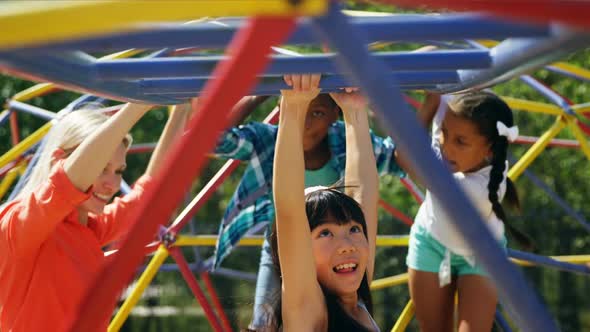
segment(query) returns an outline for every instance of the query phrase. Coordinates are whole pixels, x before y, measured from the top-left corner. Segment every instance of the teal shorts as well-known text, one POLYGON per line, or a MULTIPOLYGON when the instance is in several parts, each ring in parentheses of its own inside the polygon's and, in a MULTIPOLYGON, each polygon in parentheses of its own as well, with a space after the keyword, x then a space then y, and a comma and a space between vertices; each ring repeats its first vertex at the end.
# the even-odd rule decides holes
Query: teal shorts
MULTIPOLYGON (((411 229, 408 254, 406 259, 406 263, 409 268, 420 271, 438 273, 441 264, 445 256, 446 247, 432 237, 430 233, 421 225, 414 224, 411 229)), ((467 262, 463 256, 451 253, 451 275, 454 276, 468 275, 472 274, 477 275, 488 276, 479 264, 472 266, 467 262)), ((505 251, 507 242, 505 237, 499 242, 505 251)))

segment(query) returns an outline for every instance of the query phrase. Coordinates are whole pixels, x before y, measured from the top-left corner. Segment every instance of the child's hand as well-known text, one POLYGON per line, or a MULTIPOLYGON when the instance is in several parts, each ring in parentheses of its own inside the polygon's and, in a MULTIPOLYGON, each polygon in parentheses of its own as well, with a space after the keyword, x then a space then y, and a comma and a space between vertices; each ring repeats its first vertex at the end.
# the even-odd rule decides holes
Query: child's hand
POLYGON ((322 75, 316 74, 290 74, 284 75, 284 79, 287 85, 291 86, 293 90, 281 90, 281 93, 287 101, 296 102, 309 102, 315 98, 320 93, 319 82, 322 75))
POLYGON ((342 110, 343 112, 350 111, 362 111, 368 109, 368 102, 365 96, 356 90, 347 88, 347 92, 350 89, 351 92, 331 93, 330 95, 337 104, 342 110))
POLYGON ((428 108, 433 108, 434 112, 437 109, 441 101, 441 96, 440 94, 435 92, 425 91, 425 93, 424 106, 428 108))

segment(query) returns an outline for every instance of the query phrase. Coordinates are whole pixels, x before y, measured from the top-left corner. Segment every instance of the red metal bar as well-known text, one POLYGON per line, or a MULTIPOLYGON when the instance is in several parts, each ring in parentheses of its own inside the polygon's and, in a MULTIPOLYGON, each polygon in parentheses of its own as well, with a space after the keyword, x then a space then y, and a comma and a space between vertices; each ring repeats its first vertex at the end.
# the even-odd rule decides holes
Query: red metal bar
POLYGON ((241 97, 248 94, 256 83, 258 73, 262 72, 269 60, 272 45, 281 45, 296 25, 294 18, 258 17, 249 20, 246 26, 238 32, 228 47, 233 56, 217 66, 213 74, 216 79, 209 81, 203 94, 200 110, 190 120, 187 131, 176 143, 158 175, 154 179, 146 188, 143 198, 130 218, 131 229, 122 242, 121 249, 101 270, 90 282, 77 307, 79 312, 74 313, 69 331, 95 331, 103 326, 108 321, 117 300, 117 295, 131 278, 142 259, 145 246, 157 232, 158 225, 166 222, 183 198, 192 181, 199 173, 206 159, 206 155, 215 145, 218 135, 229 123, 228 113, 241 97))
POLYGON ((590 136, 590 126, 586 125, 585 123, 580 121, 576 119, 576 123, 585 134, 590 136))
POLYGON ((383 208, 394 217, 401 221, 405 224, 409 226, 413 226, 413 220, 408 217, 402 212, 398 210, 394 207, 382 199, 379 200, 379 205, 383 208))
POLYGON ((199 303, 203 309, 206 316, 214 331, 218 332, 222 332, 224 331, 216 315, 211 306, 207 300, 205 295, 198 283, 195 277, 189 267, 182 253, 178 247, 173 247, 168 249, 171 256, 176 262, 182 275, 199 303))
POLYGON ((18 123, 18 117, 17 113, 19 112, 12 111, 10 115, 10 120, 9 118, 10 123, 11 135, 11 141, 13 146, 17 145, 20 141, 20 135, 18 123))
POLYGON ((224 329, 229 332, 232 331, 231 324, 219 300, 219 298, 212 283, 208 272, 201 273, 201 278, 204 283, 207 290, 209 294, 214 307, 218 314, 224 329))
POLYGON ((424 196, 417 186, 411 179, 407 178, 400 179, 401 184, 402 183, 415 199, 418 203, 422 203, 424 199, 424 196))
MULTIPOLYGON (((169 227, 169 231, 176 233, 178 233, 194 215, 208 200, 217 189, 225 180, 236 169, 240 162, 237 160, 228 160, 222 167, 194 198, 184 211, 188 210, 182 219, 176 221, 169 227)), ((275 108, 263 121, 267 123, 276 123, 278 120, 278 109, 275 108)))
POLYGON ((526 0, 481 0, 477 1, 471 0, 422 0, 418 1, 414 0, 373 0, 378 2, 412 8, 425 6, 432 9, 441 9, 455 11, 478 11, 487 12, 495 15, 514 18, 524 21, 547 23, 554 21, 560 21, 564 23, 575 25, 584 28, 590 28, 590 21, 587 14, 590 12, 590 2, 586 1, 552 0, 538 0, 534 1, 526 0))
MULTIPOLYGON (((575 140, 557 139, 553 139, 549 142, 548 146, 556 147, 569 148, 580 148, 580 143, 575 140)), ((539 139, 538 137, 524 136, 520 136, 512 143, 517 144, 524 144, 531 145, 535 143, 539 139)))
POLYGON ((415 99, 409 96, 404 94, 404 98, 407 103, 411 106, 417 110, 421 108, 422 104, 423 103, 421 103, 415 99))

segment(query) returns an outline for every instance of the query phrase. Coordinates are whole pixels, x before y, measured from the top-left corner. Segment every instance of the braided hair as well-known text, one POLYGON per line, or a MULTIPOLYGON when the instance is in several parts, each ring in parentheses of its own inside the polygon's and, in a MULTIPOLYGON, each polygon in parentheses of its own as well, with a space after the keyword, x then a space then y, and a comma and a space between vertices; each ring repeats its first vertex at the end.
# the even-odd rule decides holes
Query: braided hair
MULTIPOLYGON (((514 123, 512 111, 504 101, 494 94, 486 91, 477 91, 459 95, 449 102, 449 108, 454 114, 472 121, 478 129, 480 134, 486 138, 491 145, 492 157, 490 161, 491 168, 488 186, 488 198, 492 205, 492 209, 496 216, 503 221, 506 226, 508 231, 524 248, 529 249, 533 248, 532 242, 529 237, 508 223, 506 214, 498 197, 498 189, 504 178, 504 173, 506 166, 508 143, 508 138, 499 134, 497 128, 497 122, 501 122, 507 127, 512 127, 514 123)), ((514 183, 507 177, 506 198, 506 202, 512 207, 519 209, 520 204, 514 183)))

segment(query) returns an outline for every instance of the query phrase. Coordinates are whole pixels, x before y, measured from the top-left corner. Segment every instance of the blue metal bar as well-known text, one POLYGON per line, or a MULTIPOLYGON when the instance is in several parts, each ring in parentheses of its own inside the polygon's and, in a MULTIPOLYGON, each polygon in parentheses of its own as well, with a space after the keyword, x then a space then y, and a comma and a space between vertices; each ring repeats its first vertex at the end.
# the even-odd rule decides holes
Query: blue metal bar
POLYGON ((521 251, 516 250, 512 249, 508 249, 508 255, 513 258, 522 260, 534 263, 540 265, 554 268, 565 271, 583 274, 590 274, 590 267, 585 265, 568 263, 566 262, 561 262, 546 256, 543 256, 521 251))
POLYGON ((37 116, 46 120, 51 120, 56 118, 57 114, 53 112, 34 106, 15 100, 11 100, 8 104, 8 108, 18 111, 23 112, 37 116))
MULTIPOLYGON (((134 59, 99 61, 93 66, 98 80, 140 79, 149 78, 169 78, 210 76, 217 63, 228 58, 227 56, 208 56, 200 57, 162 58, 154 59, 134 59)), ((422 71, 443 70, 474 69, 487 68, 491 66, 491 58, 488 51, 439 51, 422 53, 400 52, 377 53, 376 57, 387 64, 393 70, 413 70, 422 71)), ((262 76, 282 75, 286 73, 339 73, 338 69, 334 64, 335 54, 318 54, 302 56, 274 56, 273 61, 262 76)))
POLYGON ((496 286, 503 303, 515 314, 515 322, 525 331, 558 331, 556 324, 517 268, 507 260, 505 254, 487 228, 484 222, 463 191, 459 189, 451 174, 435 156, 430 147, 430 140, 425 130, 417 121, 415 114, 409 110, 391 77, 384 75, 387 71, 381 63, 372 58, 363 46, 367 43, 340 12, 336 3, 332 2, 332 6, 327 15, 314 19, 318 29, 332 46, 342 56, 339 63, 347 67, 357 85, 362 86, 386 125, 389 133, 398 144, 401 152, 406 154, 418 177, 424 179, 431 193, 440 200, 450 218, 452 228, 461 234, 470 247, 474 249, 475 256, 489 274, 496 286))
POLYGON ((119 81, 104 82, 93 79, 92 72, 92 65, 96 59, 87 54, 80 52, 57 53, 40 55, 35 55, 27 53, 11 52, 5 52, 0 55, 0 68, 5 66, 11 69, 31 74, 41 80, 48 81, 87 93, 103 96, 110 99, 141 103, 147 102, 157 104, 178 104, 184 101, 164 96, 145 96, 138 93, 138 86, 137 82, 119 81))
POLYGON ((567 113, 571 115, 575 115, 576 114, 572 109, 569 104, 565 99, 550 88, 546 86, 536 79, 529 75, 522 75, 519 79, 540 93, 554 103, 563 109, 567 113))
MULTIPOLYGON (((139 81, 142 93, 146 95, 160 95, 190 93, 194 96, 201 92, 207 82, 208 78, 171 78, 169 79, 147 79, 139 81)), ((388 76, 395 76, 398 80, 399 84, 406 86, 434 85, 440 82, 457 82, 458 77, 455 71, 436 71, 432 72, 397 72, 388 76)), ((279 94, 281 89, 289 89, 282 77, 264 77, 260 81, 252 94, 260 95, 259 91, 270 92, 275 92, 272 94, 279 94)), ((323 89, 333 89, 351 86, 350 82, 344 75, 323 75, 319 86, 323 89)))
POLYGON ((502 330, 502 332, 512 332, 510 326, 504 317, 504 316, 500 310, 498 309, 496 309, 495 317, 495 321, 497 324, 502 330))
MULTIPOLYGON (((544 182, 533 173, 530 169, 526 169, 523 174, 530 180, 533 184, 541 189, 550 196, 553 201, 559 206, 570 216, 580 223, 586 230, 586 231, 590 232, 590 223, 577 211, 572 207, 555 192, 544 182)), ((511 163, 516 159, 511 156, 511 163)))
POLYGON ((460 84, 442 84, 437 87, 436 91, 443 93, 449 93, 472 89, 482 89, 502 82, 525 73, 533 69, 548 64, 590 44, 590 34, 565 29, 554 25, 550 38, 543 38, 507 39, 490 50, 492 57, 493 64, 492 68, 483 70, 459 70, 460 84))
MULTIPOLYGON (((457 40, 466 38, 477 39, 503 39, 509 37, 546 37, 549 33, 549 29, 545 26, 536 26, 504 21, 477 14, 456 14, 430 15, 403 14, 384 17, 353 17, 349 20, 368 38, 367 42, 385 41, 457 40)), ((173 24, 153 24, 144 30, 119 33, 112 35, 60 42, 29 48, 37 53, 41 52, 71 50, 100 51, 133 48, 151 49, 167 47, 174 48, 183 48, 196 46, 207 47, 223 46, 227 45, 237 30, 246 22, 241 19, 233 19, 220 22, 205 22, 187 25, 179 23, 173 24)), ((319 42, 308 20, 301 19, 297 29, 289 39, 288 44, 305 44, 319 42)))
POLYGON ((6 110, 5 110, 1 113, 0 114, 0 126, 7 122, 10 116, 11 111, 8 109, 6 110))
MULTIPOLYGON (((405 91, 418 90, 432 90, 436 89, 436 85, 432 84, 418 85, 412 85, 402 86, 398 88, 405 91)), ((271 96, 279 94, 279 90, 275 89, 264 90, 262 89, 255 89, 248 94, 254 96, 271 96)), ((169 94, 169 96, 181 99, 189 99, 198 96, 198 92, 185 92, 181 93, 173 93, 169 94)), ((342 92, 342 87, 337 86, 333 87, 323 87, 322 90, 323 93, 342 92)))

